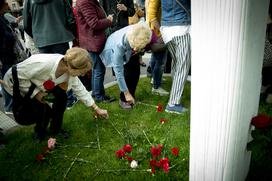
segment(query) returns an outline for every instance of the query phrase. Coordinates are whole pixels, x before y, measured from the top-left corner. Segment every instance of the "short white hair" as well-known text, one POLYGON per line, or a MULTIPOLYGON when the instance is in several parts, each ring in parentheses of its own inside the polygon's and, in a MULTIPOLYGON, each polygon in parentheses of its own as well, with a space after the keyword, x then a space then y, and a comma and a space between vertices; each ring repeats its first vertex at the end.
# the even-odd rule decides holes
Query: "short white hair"
POLYGON ((144 23, 139 23, 135 24, 130 26, 132 26, 128 31, 126 34, 128 41, 132 49, 136 50, 140 50, 142 49, 151 41, 152 33, 151 29, 144 23))

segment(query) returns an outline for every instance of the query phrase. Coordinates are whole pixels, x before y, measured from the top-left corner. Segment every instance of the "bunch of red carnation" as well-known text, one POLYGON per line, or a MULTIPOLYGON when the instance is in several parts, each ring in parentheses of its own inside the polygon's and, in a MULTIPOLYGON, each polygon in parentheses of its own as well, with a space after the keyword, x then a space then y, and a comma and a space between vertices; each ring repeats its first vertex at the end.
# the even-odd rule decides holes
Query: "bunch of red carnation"
MULTIPOLYGON (((151 146, 150 150, 151 156, 152 154, 152 159, 150 160, 151 172, 153 174, 155 174, 156 170, 160 170, 161 169, 166 173, 168 173, 170 168, 170 164, 169 159, 168 157, 162 156, 162 149, 164 148, 163 145, 159 144, 156 146, 151 146)), ((175 147, 171 149, 173 155, 176 157, 179 155, 179 149, 176 147, 175 147)))
POLYGON ((129 157, 129 153, 133 152, 132 151, 132 146, 129 144, 127 144, 123 146, 123 148, 116 151, 115 150, 116 157, 120 159, 124 158, 128 160, 130 163, 133 159, 130 155, 129 157))

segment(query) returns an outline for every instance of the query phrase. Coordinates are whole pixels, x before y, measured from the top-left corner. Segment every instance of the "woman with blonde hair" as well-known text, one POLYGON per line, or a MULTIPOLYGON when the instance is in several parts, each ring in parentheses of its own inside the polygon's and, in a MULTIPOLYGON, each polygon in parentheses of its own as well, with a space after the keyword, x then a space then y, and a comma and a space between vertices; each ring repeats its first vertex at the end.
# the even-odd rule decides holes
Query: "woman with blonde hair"
POLYGON ((83 75, 91 69, 92 61, 87 51, 81 48, 72 48, 67 50, 66 55, 56 54, 39 54, 33 55, 24 61, 14 66, 8 70, 4 77, 4 96, 13 97, 13 109, 15 120, 20 124, 20 115, 17 115, 15 111, 15 103, 18 103, 18 92, 15 90, 19 90, 20 95, 29 97, 32 107, 28 108, 29 112, 29 119, 24 121, 23 125, 37 124, 34 129, 35 133, 35 138, 42 140, 46 137, 46 130, 50 120, 50 128, 49 130, 51 135, 59 135, 64 137, 68 137, 68 133, 61 129, 64 111, 65 111, 67 99, 66 92, 72 89, 75 96, 87 106, 95 110, 96 114, 104 118, 108 118, 107 110, 102 109, 97 106, 90 94, 83 85, 77 76, 83 75), (53 94, 53 98, 50 100, 47 99, 49 94, 53 94), (17 79, 18 85, 15 84, 17 79))
POLYGON ((139 58, 142 53, 146 50, 152 48, 151 45, 157 41, 156 37, 152 36, 154 35, 150 29, 146 24, 142 23, 131 25, 123 28, 115 32, 108 37, 106 44, 103 51, 101 52, 100 57, 102 61, 106 67, 112 67, 115 73, 118 84, 121 92, 119 102, 120 106, 124 109, 131 109, 133 104, 135 104, 135 93, 137 85, 139 80, 140 72, 140 67, 139 58))

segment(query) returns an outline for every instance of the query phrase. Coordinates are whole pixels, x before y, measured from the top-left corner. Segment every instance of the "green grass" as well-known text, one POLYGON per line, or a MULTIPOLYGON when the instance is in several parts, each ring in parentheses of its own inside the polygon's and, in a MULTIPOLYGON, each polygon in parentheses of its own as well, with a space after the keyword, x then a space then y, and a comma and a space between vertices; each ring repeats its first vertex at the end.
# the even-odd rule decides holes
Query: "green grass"
MULTIPOLYGON (((35 155, 43 152, 42 148, 47 145, 47 141, 40 143, 34 143, 31 137, 33 133, 33 126, 24 127, 20 128, 9 134, 6 138, 8 142, 5 149, 0 150, 0 180, 103 180, 189 180, 189 113, 182 115, 176 115, 163 112, 157 112, 156 108, 137 103, 132 111, 122 110, 118 104, 118 100, 113 103, 109 104, 100 103, 99 106, 108 110, 110 115, 109 121, 101 119, 95 120, 93 117, 93 112, 80 103, 65 113, 64 117, 63 128, 71 133, 70 139, 64 140, 57 138, 57 145, 55 149, 49 153, 43 162, 39 162, 35 160, 35 155), (153 145, 164 144, 163 156, 169 156, 170 160, 170 167, 173 166, 167 174, 162 171, 157 171, 154 177, 145 170, 150 169, 149 162, 151 157, 149 152, 150 148, 149 140, 153 145), (129 143, 134 147, 131 155, 134 159, 139 161, 139 166, 133 171, 130 167, 128 161, 117 159, 114 152, 129 143), (178 159, 171 156, 171 147, 177 147, 181 150, 178 159), (74 158, 80 153, 78 158, 90 162, 75 161, 71 167, 74 158), (165 124, 160 124, 160 118, 164 118, 168 120, 165 124), (81 147, 90 144, 90 148, 81 147)), ((136 93, 136 100, 145 103, 156 106, 159 102, 166 107, 168 97, 152 96, 151 91, 150 79, 146 78, 141 78, 136 93)), ((190 84, 186 84, 182 102, 186 107, 190 107, 190 84)), ((106 90, 107 94, 119 98, 119 89, 115 86, 106 90)), ((171 82, 169 77, 162 86, 170 91, 171 82)))

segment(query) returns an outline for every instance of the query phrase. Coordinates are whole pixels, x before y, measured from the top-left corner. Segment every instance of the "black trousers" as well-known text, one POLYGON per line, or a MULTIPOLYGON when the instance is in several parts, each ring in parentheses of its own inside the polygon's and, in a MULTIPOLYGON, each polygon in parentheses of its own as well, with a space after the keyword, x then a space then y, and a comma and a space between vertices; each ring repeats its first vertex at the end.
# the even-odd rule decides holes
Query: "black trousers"
MULTIPOLYGON (((139 80, 140 74, 140 62, 139 64, 140 55, 137 54, 137 55, 132 56, 127 64, 124 65, 124 73, 125 81, 127 85, 129 91, 131 95, 135 98, 135 94, 137 85, 139 80)), ((120 99, 125 102, 126 102, 126 100, 123 92, 121 92, 120 95, 120 99)))
POLYGON ((53 90, 52 92, 55 98, 53 102, 53 104, 52 109, 49 105, 41 103, 37 100, 35 98, 31 100, 33 100, 33 105, 35 106, 35 110, 33 113, 35 117, 36 115, 36 125, 34 129, 35 132, 42 136, 45 135, 49 122, 50 122, 50 131, 53 135, 59 132, 61 128, 63 120, 63 115, 66 108, 67 98, 66 92, 58 86, 56 86, 53 90))

